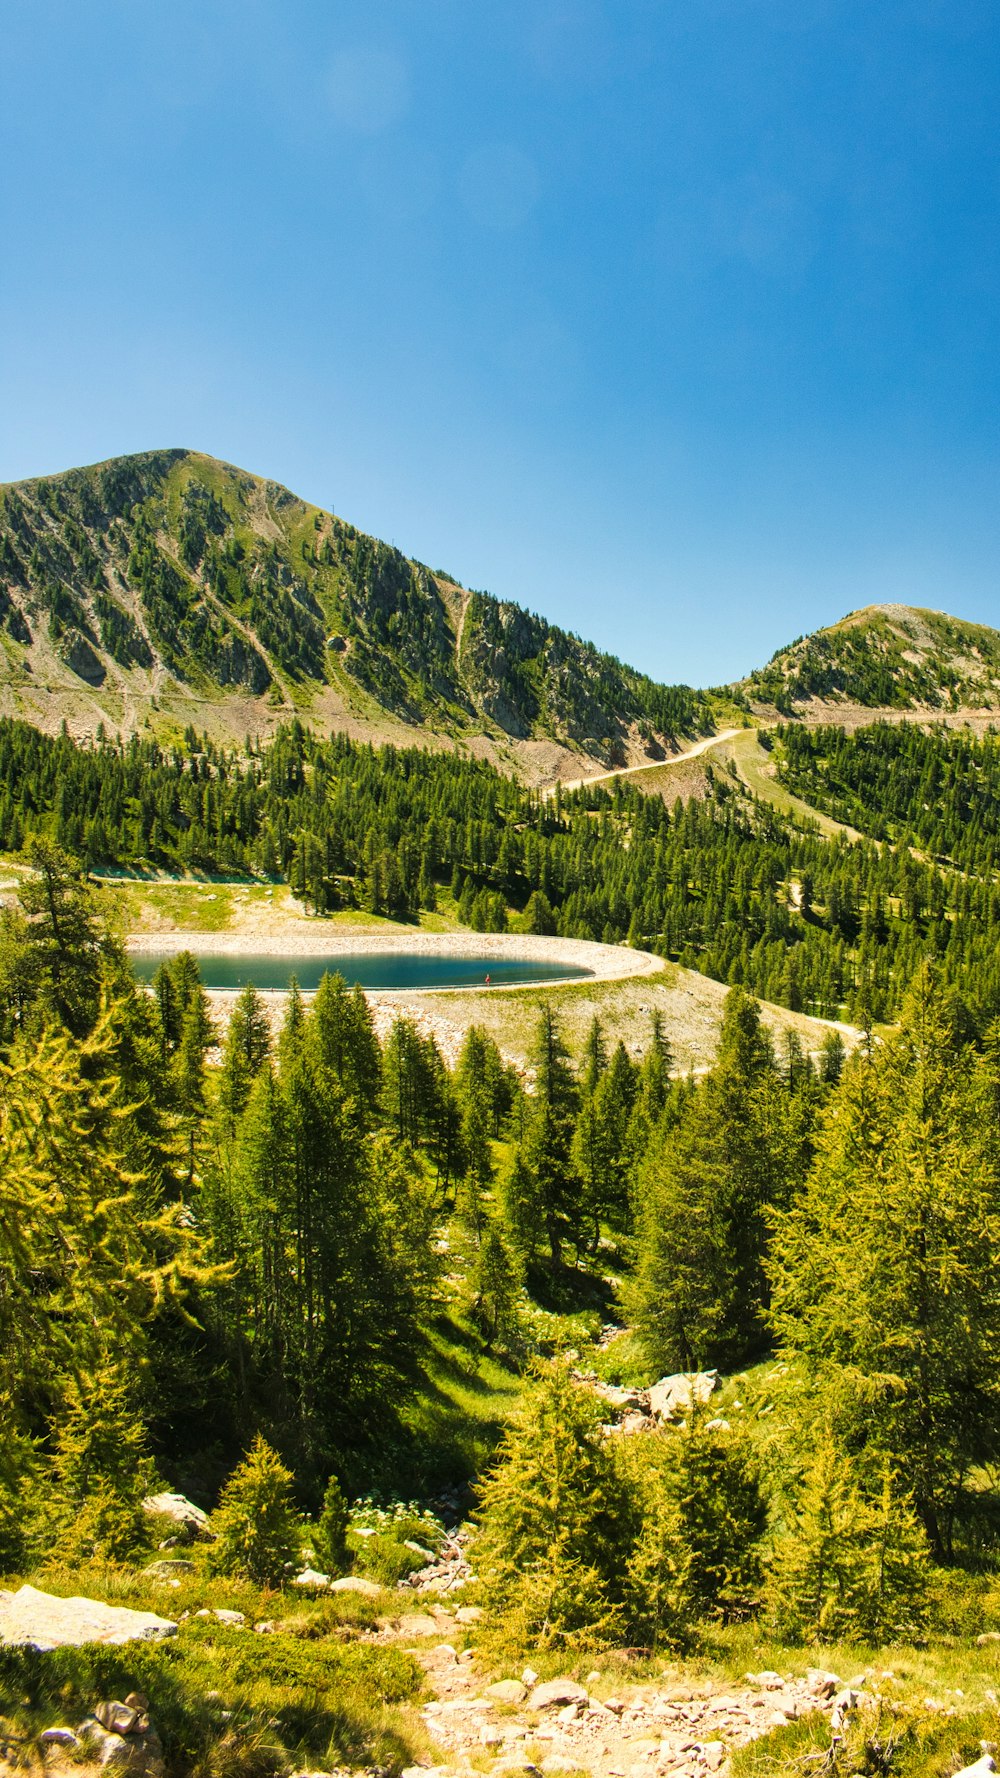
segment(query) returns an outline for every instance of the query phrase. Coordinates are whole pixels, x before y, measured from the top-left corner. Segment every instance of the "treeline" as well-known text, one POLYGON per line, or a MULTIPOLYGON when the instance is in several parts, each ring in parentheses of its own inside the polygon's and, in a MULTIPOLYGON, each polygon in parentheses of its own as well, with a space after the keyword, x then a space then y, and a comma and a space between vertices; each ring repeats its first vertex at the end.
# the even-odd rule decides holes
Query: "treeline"
POLYGON ((477 930, 517 929, 647 948, 788 1008, 861 1023, 892 1018, 922 957, 934 957, 983 1023, 1000 1011, 1000 891, 986 874, 958 874, 899 847, 825 839, 796 829, 765 806, 749 806, 721 773, 707 798, 672 808, 625 783, 545 796, 522 788, 485 763, 417 749, 373 748, 337 735, 323 741, 293 722, 264 747, 227 751, 189 732, 183 745, 100 740, 88 748, 6 718, 0 721, 0 848, 17 851, 32 835, 43 835, 96 867, 159 867, 283 877, 315 911, 356 908, 405 920, 451 896, 460 919, 477 930))

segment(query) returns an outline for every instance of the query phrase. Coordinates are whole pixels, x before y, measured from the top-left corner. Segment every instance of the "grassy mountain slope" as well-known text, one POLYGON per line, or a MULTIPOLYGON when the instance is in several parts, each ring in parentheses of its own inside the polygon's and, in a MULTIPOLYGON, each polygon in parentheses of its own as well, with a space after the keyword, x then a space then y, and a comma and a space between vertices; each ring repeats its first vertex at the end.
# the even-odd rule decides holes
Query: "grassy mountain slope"
POLYGON ((665 687, 511 603, 467 590, 274 484, 197 453, 174 450, 146 453, 0 488, 0 636, 5 660, 6 709, 50 724, 66 717, 75 732, 140 726, 151 707, 161 713, 157 726, 188 720, 240 736, 272 726, 267 713, 295 708, 319 726, 344 726, 390 740, 401 727, 472 743, 484 736, 520 764, 547 743, 556 775, 563 755, 617 765, 669 751, 675 738, 711 727, 706 700, 684 687, 665 687))
POLYGON ((740 687, 754 708, 772 707, 784 714, 806 714, 820 705, 827 711, 854 704, 862 709, 944 713, 962 710, 985 711, 1000 709, 1000 632, 929 610, 893 604, 859 609, 831 627, 802 638, 778 651, 763 669, 753 673, 740 687))

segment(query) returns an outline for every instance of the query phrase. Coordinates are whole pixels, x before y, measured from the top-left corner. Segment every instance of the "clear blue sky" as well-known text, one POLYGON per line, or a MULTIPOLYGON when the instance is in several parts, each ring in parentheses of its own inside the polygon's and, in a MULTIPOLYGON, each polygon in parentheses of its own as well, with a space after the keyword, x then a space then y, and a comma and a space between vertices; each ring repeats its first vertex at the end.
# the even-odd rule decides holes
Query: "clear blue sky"
POLYGON ((32 0, 7 14, 0 84, 0 479, 14 479, 153 445, 191 445, 277 479, 470 584, 518 599, 664 678, 710 684, 740 674, 793 636, 867 602, 904 598, 999 624, 1000 30, 989 0, 368 0, 32 0))

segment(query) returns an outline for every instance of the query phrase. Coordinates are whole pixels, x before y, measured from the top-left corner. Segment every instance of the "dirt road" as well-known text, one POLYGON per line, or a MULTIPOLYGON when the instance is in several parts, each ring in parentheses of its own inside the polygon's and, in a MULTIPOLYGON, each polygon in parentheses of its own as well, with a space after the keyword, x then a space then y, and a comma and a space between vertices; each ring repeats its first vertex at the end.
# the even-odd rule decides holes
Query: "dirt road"
POLYGON ((703 738, 687 749, 663 759, 616 769, 577 780, 563 781, 546 789, 545 794, 550 796, 557 790, 574 791, 589 785, 598 784, 622 777, 630 777, 638 772, 659 770, 697 758, 714 747, 743 732, 737 728, 730 728, 703 738))

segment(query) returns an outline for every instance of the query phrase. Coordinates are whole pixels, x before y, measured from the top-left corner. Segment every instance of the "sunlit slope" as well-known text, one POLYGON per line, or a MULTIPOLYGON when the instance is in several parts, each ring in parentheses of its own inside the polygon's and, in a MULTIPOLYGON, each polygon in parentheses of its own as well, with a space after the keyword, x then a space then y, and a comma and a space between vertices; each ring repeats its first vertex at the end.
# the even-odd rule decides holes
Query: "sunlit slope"
POLYGON ((515 605, 473 591, 270 482, 195 452, 173 450, 144 453, 0 489, 0 629, 5 707, 50 726, 66 718, 76 733, 94 732, 99 721, 118 729, 192 721, 233 735, 261 732, 293 709, 320 726, 340 726, 381 741, 419 735, 475 744, 483 737, 529 776, 562 773, 562 755, 621 765, 656 754, 711 726, 705 699, 683 687, 665 687, 515 605))

